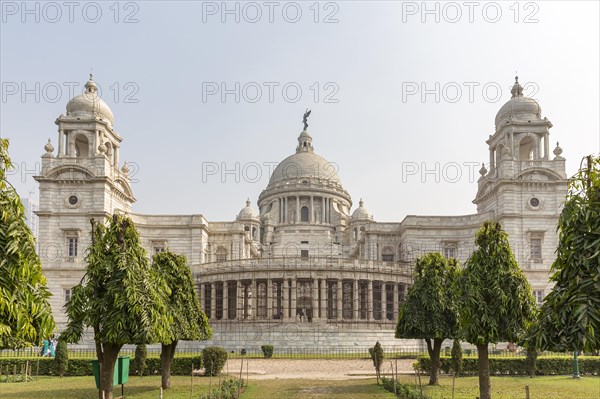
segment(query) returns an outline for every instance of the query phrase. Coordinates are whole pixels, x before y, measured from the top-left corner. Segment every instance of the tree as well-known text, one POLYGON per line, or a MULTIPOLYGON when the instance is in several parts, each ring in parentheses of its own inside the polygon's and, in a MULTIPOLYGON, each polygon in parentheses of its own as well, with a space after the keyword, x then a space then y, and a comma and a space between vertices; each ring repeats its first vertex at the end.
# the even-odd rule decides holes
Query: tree
POLYGON ((553 273, 550 280, 556 284, 547 296, 541 308, 539 320, 528 339, 533 346, 542 350, 567 351, 585 351, 592 352, 600 350, 600 157, 585 157, 586 167, 582 166, 577 174, 570 179, 567 197, 558 221, 559 241, 556 258, 551 269, 553 273))
POLYGON ((133 364, 135 372, 141 377, 142 377, 146 368, 147 353, 147 349, 145 344, 138 344, 135 349, 134 360, 133 364))
POLYGON ((508 236, 496 221, 486 221, 476 234, 475 241, 477 247, 468 260, 460 278, 459 288, 460 294, 459 306, 460 322, 460 334, 466 341, 476 345, 478 350, 480 399, 491 399, 488 351, 488 344, 500 342, 519 342, 534 321, 537 313, 537 308, 530 285, 517 263, 508 241, 508 236))
POLYGON ((166 251, 153 256, 153 265, 156 270, 164 279, 171 291, 167 301, 168 312, 172 316, 173 321, 168 330, 168 341, 162 342, 161 358, 162 384, 163 390, 171 387, 171 368, 177 344, 179 340, 197 341, 212 338, 212 331, 209 326, 207 317, 202 310, 195 290, 190 268, 185 257, 166 251))
POLYGON ((428 253, 416 260, 414 282, 408 291, 406 299, 400 308, 398 321, 395 334, 396 338, 424 339, 427 344, 428 353, 432 364, 429 385, 434 385, 438 383, 438 375, 441 347, 444 340, 457 337, 458 331, 456 288, 458 273, 458 263, 453 259, 448 260, 438 253, 428 253))
POLYGON ((58 339, 57 347, 55 353, 54 361, 56 368, 57 373, 61 379, 64 374, 68 369, 68 350, 67 343, 62 337, 58 339))
POLYGON ((80 284, 74 287, 70 301, 66 305, 66 312, 68 316, 68 325, 62 335, 68 342, 77 343, 88 326, 93 329, 97 357, 100 365, 100 399, 104 390, 106 399, 113 399, 113 376, 115 364, 121 347, 126 344, 170 342, 169 326, 173 319, 168 313, 167 304, 167 295, 171 294, 165 282, 150 265, 146 252, 141 245, 139 235, 133 223, 127 216, 113 215, 106 225, 92 221, 92 242, 86 256, 86 272, 80 284))
POLYGON ((375 368, 376 372, 377 379, 377 383, 379 384, 381 368, 381 366, 383 363, 384 356, 384 352, 382 347, 378 340, 373 348, 369 348, 369 352, 375 368))
POLYGON ((455 380, 462 370, 463 364, 463 355, 462 350, 459 339, 454 339, 452 348, 451 353, 451 367, 453 374, 452 394, 452 398, 454 398, 455 386, 455 380))
POLYGON ((7 180, 6 172, 12 168, 12 163, 8 153, 9 140, 0 138, 0 349, 13 349, 36 345, 40 345, 43 339, 50 337, 55 326, 48 299, 51 295, 46 286, 47 282, 42 270, 41 262, 35 250, 35 240, 30 230, 25 223, 25 213, 24 208, 16 191, 7 180))

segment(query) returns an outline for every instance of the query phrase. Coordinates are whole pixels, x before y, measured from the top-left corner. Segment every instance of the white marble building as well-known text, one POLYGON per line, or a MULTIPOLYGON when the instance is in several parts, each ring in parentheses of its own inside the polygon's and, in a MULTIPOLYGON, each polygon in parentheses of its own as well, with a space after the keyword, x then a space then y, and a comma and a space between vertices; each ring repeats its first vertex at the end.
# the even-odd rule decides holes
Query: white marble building
POLYGON ((114 118, 109 106, 97 95, 96 83, 90 78, 85 87, 87 92, 70 100, 65 114, 58 117, 58 149, 49 141, 42 156, 42 172, 36 178, 40 185, 39 236, 41 257, 52 295, 51 303, 57 323, 62 327, 66 321, 63 306, 85 272, 84 249, 89 243, 90 217, 100 221, 115 212, 128 213, 137 225, 149 255, 167 249, 187 256, 196 280, 201 301, 215 332, 213 342, 229 348, 254 347, 271 342, 277 347, 362 348, 370 346, 378 339, 388 346, 413 345, 392 338, 397 312, 411 278, 413 259, 426 252, 437 251, 464 262, 472 251, 475 231, 486 219, 497 219, 509 234, 512 247, 539 300, 548 290, 548 276, 557 243, 556 223, 566 191, 565 161, 558 145, 550 155, 550 121, 541 115, 541 109, 536 101, 523 96, 521 84, 515 83, 511 97, 496 114, 495 131, 489 137, 489 169, 481 167, 475 199, 477 214, 456 216, 408 216, 400 222, 378 222, 362 203, 352 211, 353 202, 332 165, 314 151, 312 136, 305 130, 300 133, 293 154, 283 160, 274 171, 267 186, 258 199, 258 211, 249 200, 234 220, 223 222, 209 221, 202 215, 142 215, 133 212, 134 194, 131 188, 127 165, 118 163, 122 138, 113 128, 114 118))

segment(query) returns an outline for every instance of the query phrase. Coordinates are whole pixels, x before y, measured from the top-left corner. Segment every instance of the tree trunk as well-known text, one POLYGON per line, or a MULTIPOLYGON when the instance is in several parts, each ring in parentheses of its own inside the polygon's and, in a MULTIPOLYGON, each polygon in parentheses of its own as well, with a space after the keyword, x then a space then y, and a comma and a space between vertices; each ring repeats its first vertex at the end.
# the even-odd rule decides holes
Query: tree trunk
POLYGON ((441 348, 443 341, 442 339, 433 339, 433 348, 430 339, 426 339, 428 353, 431 361, 431 365, 430 378, 429 385, 438 385, 438 379, 440 360, 440 356, 441 348))
POLYGON ((477 345, 478 353, 479 377, 479 381, 480 399, 491 399, 491 389, 489 369, 488 347, 487 343, 483 345, 477 345))
POLYGON ((170 345, 161 344, 162 349, 161 352, 161 369, 162 377, 161 381, 163 389, 169 389, 171 386, 171 368, 177 344, 177 341, 173 341, 170 345))
POLYGON ((103 359, 100 364, 100 385, 99 398, 102 399, 102 390, 104 390, 104 399, 113 399, 113 382, 114 370, 117 358, 122 345, 106 343, 102 344, 103 348, 102 354, 103 359))

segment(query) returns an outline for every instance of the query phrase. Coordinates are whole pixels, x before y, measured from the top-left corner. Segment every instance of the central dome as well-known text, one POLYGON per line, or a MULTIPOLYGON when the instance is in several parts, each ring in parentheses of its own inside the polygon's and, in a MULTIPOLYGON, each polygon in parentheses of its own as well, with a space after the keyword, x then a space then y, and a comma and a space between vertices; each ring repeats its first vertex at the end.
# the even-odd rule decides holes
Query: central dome
POLYGON ((336 164, 328 161, 324 158, 314 153, 314 149, 312 145, 312 138, 305 129, 298 138, 298 145, 296 149, 296 153, 286 158, 278 164, 271 176, 269 186, 285 181, 302 182, 306 181, 307 183, 316 180, 340 184, 340 180, 337 173, 338 168, 336 164))
POLYGON ((310 180, 317 179, 340 183, 340 180, 337 173, 337 165, 328 161, 324 158, 312 152, 299 152, 284 159, 275 169, 269 181, 269 185, 288 180, 310 180))

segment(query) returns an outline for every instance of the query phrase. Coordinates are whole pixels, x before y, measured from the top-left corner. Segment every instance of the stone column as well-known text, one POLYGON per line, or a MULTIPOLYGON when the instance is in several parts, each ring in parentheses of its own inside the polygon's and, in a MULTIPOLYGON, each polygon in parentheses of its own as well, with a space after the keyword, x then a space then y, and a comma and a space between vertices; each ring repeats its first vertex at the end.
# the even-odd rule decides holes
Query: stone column
POLYGON ((358 280, 355 279, 353 282, 353 293, 352 291, 353 297, 353 319, 356 321, 360 319, 359 314, 359 287, 358 280))
POLYGON ((258 283, 256 279, 253 279, 251 284, 252 288, 252 319, 257 319, 258 315, 258 283))
POLYGON ((327 320, 328 316, 327 315, 327 297, 326 299, 327 293, 326 289, 327 287, 327 281, 326 279, 322 279, 320 280, 321 284, 320 290, 321 294, 320 307, 320 318, 327 320))
POLYGON ((297 295, 296 288, 296 280, 295 276, 292 280, 291 285, 292 292, 291 293, 291 299, 290 303, 291 307, 291 314, 292 320, 296 320, 297 313, 296 304, 297 295))
POLYGON ((213 282, 214 283, 210 283, 211 291, 211 312, 210 310, 211 319, 216 320, 216 284, 213 282))
POLYGON ((205 285, 201 283, 200 285, 199 283, 199 296, 200 300, 201 308, 206 314, 205 297, 205 285))
POLYGON ((490 170, 493 170, 495 168, 495 164, 494 153, 495 149, 490 149, 489 152, 490 170))
POLYGON ((285 223, 289 223, 288 216, 288 197, 285 197, 284 200, 284 221, 285 223))
POLYGON ((310 196, 310 202, 309 217, 309 221, 312 225, 315 222, 314 217, 314 197, 312 196, 310 196))
POLYGON ((380 285, 381 289, 381 310, 382 308, 381 316, 381 320, 386 322, 387 318, 387 297, 386 284, 384 280, 380 285))
POLYGON ((115 147, 114 150, 114 163, 113 163, 116 168, 120 167, 119 166, 119 147, 115 147))
POLYGON ((296 196, 296 206, 295 219, 295 223, 300 223, 301 218, 300 217, 300 205, 299 196, 296 196))
POLYGON ((273 316, 273 291, 272 280, 268 278, 267 283, 267 316, 266 314, 267 320, 272 320, 273 316))
POLYGON ((236 303, 236 319, 243 319, 243 286, 241 281, 237 280, 236 290, 237 294, 236 303))
POLYGON ((546 132, 544 135, 544 158, 545 160, 549 160, 550 159, 549 144, 549 134, 546 130, 546 132))
POLYGON ((342 320, 343 312, 343 281, 342 279, 338 279, 337 284, 337 320, 342 320))
POLYGON ((227 320, 229 319, 228 306, 228 282, 224 280, 223 285, 223 319, 227 320))
POLYGON ((312 320, 315 321, 319 318, 318 307, 319 302, 318 301, 318 281, 315 277, 314 279, 313 277, 311 290, 312 308, 312 320))
POLYGON ((322 200, 321 217, 321 223, 324 224, 325 222, 325 198, 323 195, 322 200))
POLYGON ((397 319, 399 311, 398 294, 398 284, 396 281, 393 286, 393 314, 394 320, 397 319))
POLYGON ((371 321, 373 318, 373 282, 372 280, 368 280, 367 295, 367 320, 371 321))
POLYGON ((57 157, 61 157, 64 156, 64 130, 60 129, 59 128, 58 135, 58 152, 57 157))
POLYGON ((282 283, 282 290, 283 298, 282 302, 283 314, 283 320, 289 320, 289 287, 288 280, 284 279, 282 283))

